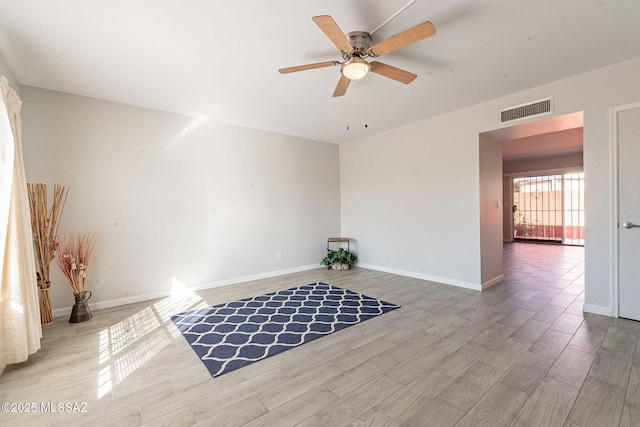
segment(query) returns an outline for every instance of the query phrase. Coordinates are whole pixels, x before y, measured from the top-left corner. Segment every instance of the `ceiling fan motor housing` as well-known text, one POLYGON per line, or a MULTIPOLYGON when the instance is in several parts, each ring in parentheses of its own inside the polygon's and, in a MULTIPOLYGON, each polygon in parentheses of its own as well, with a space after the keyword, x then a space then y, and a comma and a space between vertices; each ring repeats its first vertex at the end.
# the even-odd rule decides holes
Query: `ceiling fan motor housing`
POLYGON ((348 37, 350 42, 354 49, 351 53, 357 56, 366 56, 367 51, 371 48, 372 43, 372 39, 370 34, 366 32, 360 31, 356 31, 348 33, 348 37))

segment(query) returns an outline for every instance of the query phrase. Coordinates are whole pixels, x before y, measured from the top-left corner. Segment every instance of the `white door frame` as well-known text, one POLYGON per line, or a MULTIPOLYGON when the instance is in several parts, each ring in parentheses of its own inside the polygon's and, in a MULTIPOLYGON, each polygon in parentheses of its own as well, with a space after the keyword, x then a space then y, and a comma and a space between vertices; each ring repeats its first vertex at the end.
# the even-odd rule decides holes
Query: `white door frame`
POLYGON ((619 134, 618 130, 619 118, 619 114, 622 112, 636 109, 640 109, 640 102, 610 108, 610 116, 609 120, 611 148, 611 161, 612 203, 612 235, 611 253, 612 277, 611 298, 613 317, 619 317, 619 307, 620 303, 619 298, 620 279, 619 268, 619 224, 618 220, 619 212, 619 199, 618 195, 619 187, 619 164, 618 160, 619 150, 619 134))

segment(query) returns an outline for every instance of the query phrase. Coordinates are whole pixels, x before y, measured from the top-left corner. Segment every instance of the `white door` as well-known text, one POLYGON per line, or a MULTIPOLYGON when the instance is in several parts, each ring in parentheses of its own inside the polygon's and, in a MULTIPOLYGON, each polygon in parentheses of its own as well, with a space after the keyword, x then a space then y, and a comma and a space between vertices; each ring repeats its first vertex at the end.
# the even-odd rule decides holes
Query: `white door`
POLYGON ((619 174, 618 178, 619 224, 618 228, 619 236, 619 316, 640 321, 640 108, 636 108, 618 112, 618 154, 619 174))

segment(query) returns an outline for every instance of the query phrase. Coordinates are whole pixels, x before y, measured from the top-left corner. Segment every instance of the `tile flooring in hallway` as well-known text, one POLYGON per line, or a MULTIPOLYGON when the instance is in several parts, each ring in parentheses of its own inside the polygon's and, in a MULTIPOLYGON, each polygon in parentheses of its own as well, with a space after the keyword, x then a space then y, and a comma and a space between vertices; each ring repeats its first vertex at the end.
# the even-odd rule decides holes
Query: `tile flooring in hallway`
POLYGON ((0 413, 0 425, 223 426, 334 426, 349 425, 412 426, 640 426, 640 351, 637 346, 640 322, 583 314, 583 248, 515 243, 505 245, 505 281, 483 292, 479 292, 360 268, 344 271, 320 269, 191 293, 187 291, 165 299, 95 311, 92 321, 70 325, 63 317, 44 329, 42 348, 25 363, 8 366, 0 378, 0 402, 86 403, 85 413, 40 412, 28 414, 0 413), (213 379, 168 318, 172 313, 274 291, 316 281, 321 281, 402 305, 399 309, 213 379))

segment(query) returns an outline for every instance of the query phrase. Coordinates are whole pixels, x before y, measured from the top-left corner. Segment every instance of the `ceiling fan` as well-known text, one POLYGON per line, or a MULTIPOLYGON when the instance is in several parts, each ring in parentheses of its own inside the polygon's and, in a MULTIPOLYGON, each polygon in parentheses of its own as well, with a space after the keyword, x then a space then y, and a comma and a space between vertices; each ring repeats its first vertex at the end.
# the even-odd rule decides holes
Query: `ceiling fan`
POLYGON ((341 70, 341 76, 332 97, 344 96, 351 81, 361 79, 371 72, 384 76, 405 84, 411 83, 418 75, 377 61, 368 62, 366 58, 376 58, 404 47, 434 35, 436 30, 432 23, 427 21, 385 40, 373 45, 371 34, 363 31, 356 31, 345 34, 330 15, 322 15, 311 18, 341 52, 343 61, 328 61, 279 69, 281 74, 339 65, 341 70))

